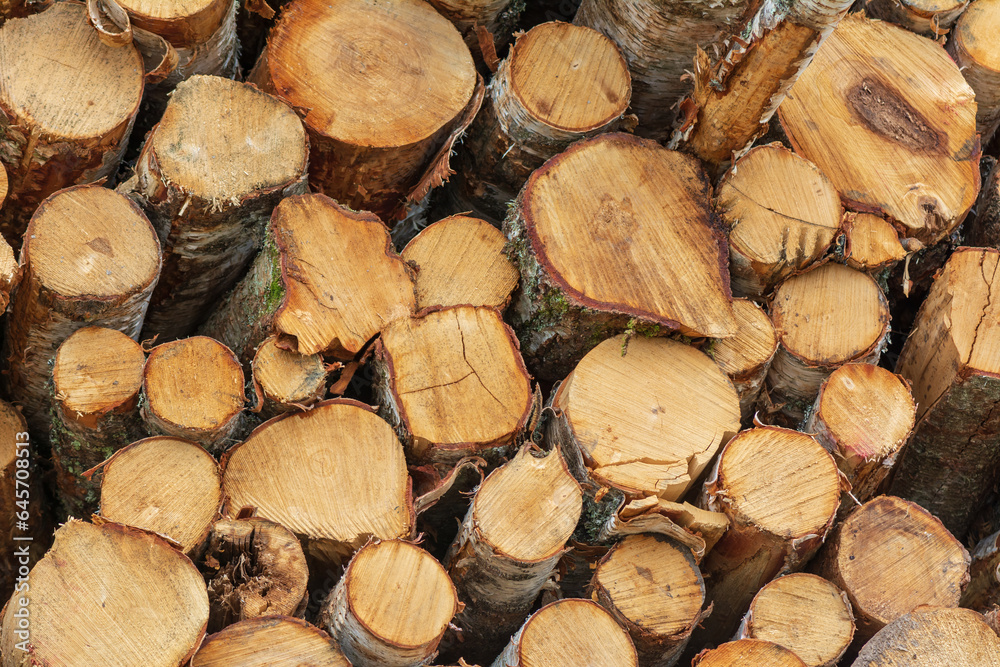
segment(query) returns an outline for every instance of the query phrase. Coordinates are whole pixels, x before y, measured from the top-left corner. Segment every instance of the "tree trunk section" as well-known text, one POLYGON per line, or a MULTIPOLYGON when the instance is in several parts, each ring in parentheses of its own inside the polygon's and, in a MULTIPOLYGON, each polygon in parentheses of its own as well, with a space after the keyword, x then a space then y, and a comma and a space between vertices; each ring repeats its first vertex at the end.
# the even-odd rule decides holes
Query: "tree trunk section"
POLYGON ((978 613, 966 609, 926 608, 913 610, 878 633, 862 650, 851 667, 936 667, 942 665, 962 665, 966 667, 989 667, 1000 663, 1000 640, 995 632, 978 613))
POLYGON ((300 665, 312 667, 352 667, 332 639, 323 631, 299 619, 273 614, 266 617, 253 618, 236 623, 208 637, 191 660, 191 667, 266 667, 272 665, 300 665))
POLYGON ((759 305, 747 299, 733 299, 733 310, 737 324, 737 333, 734 337, 714 340, 707 349, 709 354, 729 378, 736 389, 740 400, 741 423, 750 424, 769 368, 777 349, 778 340, 770 318, 759 305))
POLYGON ((51 4, 51 0, 2 0, 0 3, 0 24, 10 18, 20 18, 47 9, 51 4))
POLYGON ((844 221, 845 247, 845 262, 849 267, 861 271, 865 271, 874 276, 894 266, 898 262, 904 259, 907 253, 900 241, 896 230, 883 218, 867 213, 849 213, 844 221))
POLYGON ((995 0, 976 0, 959 18, 948 44, 949 52, 961 69, 963 76, 975 92, 977 108, 977 127, 984 145, 990 141, 1000 124, 1000 51, 997 47, 995 37, 1000 27, 1000 3, 995 0))
POLYGON ((923 36, 938 39, 947 34, 969 5, 969 0, 950 0, 941 3, 924 0, 873 0, 864 8, 869 16, 894 23, 923 36))
POLYGON ((806 663, 792 651, 773 642, 753 639, 742 639, 725 643, 714 649, 704 651, 696 656, 692 663, 693 667, 803 667, 806 663))
POLYGON ((258 414, 261 419, 266 420, 281 414, 298 410, 305 410, 325 397, 327 389, 328 368, 319 354, 304 355, 282 348, 277 337, 271 336, 260 345, 251 364, 253 381, 256 395, 258 414))

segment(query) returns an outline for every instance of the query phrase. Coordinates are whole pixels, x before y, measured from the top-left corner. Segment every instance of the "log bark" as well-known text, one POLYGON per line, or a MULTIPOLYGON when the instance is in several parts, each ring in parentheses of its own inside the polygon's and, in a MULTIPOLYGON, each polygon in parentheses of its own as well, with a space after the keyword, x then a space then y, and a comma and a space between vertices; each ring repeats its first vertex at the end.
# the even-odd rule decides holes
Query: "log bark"
POLYGON ((938 39, 947 34, 969 5, 969 0, 950 0, 940 3, 923 0, 873 0, 865 6, 866 13, 874 18, 881 19, 901 26, 913 32, 924 36, 938 39))
POLYGON ((737 639, 755 639, 773 642, 792 651, 809 667, 836 667, 851 643, 856 629, 850 603, 845 593, 828 581, 818 576, 804 573, 793 573, 776 579, 762 588, 754 598, 738 632, 737 639))
POLYGON ((340 581, 325 602, 320 622, 339 643, 344 654, 354 667, 415 667, 429 663, 436 654, 436 648, 459 606, 455 588, 441 564, 425 551, 408 542, 390 540, 367 545, 354 556, 340 581))
POLYGON ((299 111, 310 138, 310 184, 313 190, 327 195, 355 210, 370 210, 386 221, 402 217, 408 197, 417 202, 427 193, 412 192, 443 147, 443 172, 437 175, 435 185, 448 176, 447 153, 455 138, 449 135, 472 120, 462 114, 478 111, 477 77, 471 56, 457 29, 423 0, 402 0, 376 5, 358 0, 295 0, 284 7, 280 20, 271 32, 268 45, 248 79, 266 92, 273 92, 299 111), (342 51, 352 54, 348 59, 333 56, 342 51))
POLYGON ((856 510, 840 523, 813 565, 813 571, 834 583, 846 593, 854 611, 857 628, 854 641, 855 648, 860 647, 882 628, 921 605, 956 607, 969 580, 970 555, 937 519, 916 504, 891 496, 879 496, 856 510))
POLYGON ((695 667, 802 667, 806 664, 792 651, 772 642, 752 639, 742 639, 724 644, 715 649, 702 651, 691 664, 695 667))
POLYGON ((29 584, 6 605, 0 625, 0 666, 19 667, 27 660, 42 664, 107 664, 109 657, 122 664, 178 666, 186 663, 202 641, 208 616, 208 602, 202 578, 190 560, 159 537, 145 531, 112 523, 93 525, 72 519, 57 530, 53 547, 31 571, 29 584), (18 609, 30 609, 29 629, 18 623, 18 609))
POLYGON ((777 288, 770 308, 772 320, 779 340, 779 346, 769 370, 766 382, 767 397, 770 404, 769 417, 795 425, 801 422, 807 410, 814 402, 824 380, 836 369, 850 361, 877 364, 889 330, 890 315, 887 300, 876 282, 868 275, 834 263, 829 263, 788 279, 777 288))
POLYGON ((518 23, 518 19, 526 4, 523 0, 427 0, 431 5, 441 14, 450 20, 460 32, 465 42, 477 63, 489 67, 496 57, 496 52, 506 47, 518 23))
POLYGON ((162 119, 147 138, 136 164, 136 175, 120 189, 138 201, 159 234, 163 247, 164 269, 152 299, 143 332, 144 339, 159 336, 160 343, 190 335, 207 316, 215 302, 238 281, 262 244, 266 225, 276 204, 287 195, 305 193, 308 147, 305 132, 295 112, 284 103, 250 86, 217 77, 197 76, 178 86, 162 119))
POLYGON ((975 218, 971 219, 965 227, 965 239, 967 244, 974 247, 1000 248, 1000 168, 996 159, 987 156, 983 158, 982 164, 987 167, 981 191, 977 202, 975 218))
POLYGON ((963 594, 960 602, 960 606, 986 613, 1000 603, 1000 530, 982 539, 976 546, 972 553, 972 559, 970 569, 970 582, 963 594))
POLYGON ((994 0, 977 0, 966 9, 959 18, 948 44, 948 50, 960 68, 966 80, 975 92, 977 108, 976 120, 982 143, 988 144, 1000 124, 1000 55, 997 51, 994 37, 1000 29, 1000 4, 994 0))
POLYGON ((940 518, 956 537, 964 538, 970 522, 1000 471, 1000 370, 994 349, 1000 344, 1000 304, 991 297, 993 285, 1000 285, 1000 251, 961 247, 952 254, 919 311, 914 328, 917 333, 908 337, 895 368, 910 384, 918 407, 913 435, 902 454, 889 491, 893 494, 911 500, 940 518))
POLYGON ((455 215, 439 221, 427 227, 411 240, 401 252, 401 258, 415 268, 416 309, 467 304, 475 306, 491 306, 501 311, 505 309, 518 282, 518 271, 503 252, 506 240, 499 230, 484 220, 462 215, 455 215))
POLYGON ((100 186, 78 186, 61 191, 43 202, 29 224, 21 254, 22 280, 14 292, 11 315, 7 318, 2 356, 8 367, 2 381, 6 395, 22 404, 30 428, 37 438, 45 442, 49 426, 51 365, 59 345, 78 329, 91 325, 116 329, 133 338, 137 337, 160 267, 160 251, 154 230, 138 208, 125 197, 100 186))
POLYGON ((845 262, 849 267, 876 275, 887 269, 891 269, 896 263, 904 259, 907 254, 899 239, 897 232, 888 221, 878 216, 866 213, 848 213, 844 223, 845 245, 845 262))
POLYGON ((100 479, 94 480, 83 474, 113 456, 116 451, 147 435, 139 413, 139 398, 146 355, 140 345, 120 331, 99 327, 83 327, 67 338, 56 351, 53 369, 53 404, 50 439, 60 506, 58 510, 61 519, 70 516, 85 518, 97 511, 100 497, 100 479))
POLYGON ((752 419, 757 401, 769 368, 777 349, 778 341, 771 319, 758 304, 746 299, 733 299, 733 310, 737 324, 737 333, 734 337, 715 340, 707 349, 708 353, 730 379, 739 395, 742 424, 749 424, 752 419))
POLYGON ((564 599, 545 606, 531 616, 512 638, 502 654, 492 663, 492 667, 524 667, 547 664, 586 664, 595 667, 638 667, 636 652, 627 633, 618 625, 610 614, 594 602, 580 599, 564 599))
POLYGON ((962 665, 966 667, 985 667, 995 665, 1000 661, 1000 639, 980 614, 964 609, 922 607, 902 617, 876 635, 860 652, 852 667, 936 667, 940 665, 962 665))
POLYGON ((413 313, 415 301, 412 272, 395 252, 387 229, 375 215, 350 211, 325 196, 317 194, 287 197, 275 208, 264 245, 247 274, 209 318, 200 331, 230 347, 245 365, 249 363, 257 347, 270 335, 278 334, 289 348, 301 354, 325 353, 345 361, 353 358, 388 322, 413 313))
POLYGON ((978 166, 981 150, 975 127, 976 99, 957 66, 940 45, 897 26, 855 14, 845 18, 823 44, 778 111, 782 125, 795 151, 816 164, 837 188, 848 207, 885 216, 905 235, 930 245, 948 236, 963 220, 977 197, 980 181, 978 166), (897 165, 891 172, 879 169, 881 163, 897 165), (850 77, 834 74, 849 71, 850 77), (931 183, 926 174, 936 174, 931 183))
POLYGON ((529 369, 540 379, 560 380, 599 342, 630 327, 650 334, 673 328, 691 336, 731 337, 736 331, 725 267, 727 254, 721 233, 713 228, 708 181, 695 159, 625 134, 605 134, 575 144, 533 172, 504 224, 509 254, 518 264, 522 282, 512 306, 511 318, 529 369))
POLYGON ((503 221, 509 205, 534 170, 575 141, 617 129, 629 105, 631 89, 629 72, 622 56, 614 44, 603 35, 587 27, 549 21, 537 26, 519 36, 490 83, 484 105, 457 151, 456 164, 458 175, 448 189, 456 210, 469 210, 491 221, 503 221))
POLYGON ((320 354, 304 355, 282 348, 277 336, 270 336, 258 348, 251 365, 257 404, 254 408, 261 419, 266 420, 283 413, 306 409, 324 398, 327 390, 328 369, 320 354))
POLYGON ((12 247, 20 248, 27 223, 45 198, 70 185, 97 182, 112 175, 117 169, 140 105, 144 82, 142 57, 132 45, 118 48, 101 43, 97 33, 87 25, 85 5, 74 2, 59 2, 43 13, 23 19, 8 20, 0 29, 0 158, 9 173, 8 203, 0 211, 0 232, 12 247))
POLYGON ((208 637, 191 659, 191 667, 267 667, 273 665, 307 665, 311 667, 352 667, 334 641, 323 631, 299 619, 278 615, 270 615, 242 621, 208 637))

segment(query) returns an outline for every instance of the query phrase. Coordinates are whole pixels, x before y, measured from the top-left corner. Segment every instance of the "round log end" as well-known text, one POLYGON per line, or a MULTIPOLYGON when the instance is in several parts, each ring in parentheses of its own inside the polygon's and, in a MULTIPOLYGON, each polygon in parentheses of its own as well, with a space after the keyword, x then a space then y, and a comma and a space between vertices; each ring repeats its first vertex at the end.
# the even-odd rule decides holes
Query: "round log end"
POLYGON ((700 653, 692 663, 694 667, 805 667, 806 663, 792 651, 773 642, 751 639, 743 639, 723 644, 717 648, 700 653))
POLYGON ((177 48, 194 48, 207 42, 219 29, 230 10, 231 4, 229 0, 118 0, 123 9, 127 10, 130 19, 134 26, 153 32, 165 38, 177 48))
POLYGON ((771 360, 777 348, 778 341, 771 320, 759 305, 746 299, 733 299, 733 311, 736 318, 737 331, 735 336, 718 340, 712 349, 713 356, 716 362, 729 377, 738 380, 766 366, 771 360))
POLYGON ((299 619, 286 616, 273 615, 241 621, 229 626, 219 632, 208 637, 191 660, 191 667, 266 667, 283 664, 316 667, 352 667, 333 640, 322 630, 299 619))
POLYGON ((505 651, 501 659, 512 658, 498 664, 519 666, 556 664, 589 665, 593 667, 637 667, 636 650, 628 635, 614 620, 608 612, 592 601, 580 599, 565 599, 547 605, 530 617, 505 651))
POLYGON ((320 354, 303 355, 279 346, 277 337, 271 335, 258 348, 251 365, 254 381, 260 389, 265 400, 269 400, 278 406, 295 407, 291 404, 308 405, 322 398, 326 390, 327 368, 320 354))
POLYGON ((979 613, 966 609, 931 607, 921 607, 900 618, 879 632, 861 650, 851 667, 938 667, 942 665, 961 665, 965 667, 992 667, 1000 663, 1000 639, 979 613))
POLYGON ((90 418, 95 419, 113 410, 134 406, 142 383, 145 354, 140 345, 120 331, 101 327, 86 327, 75 332, 60 345, 56 354, 53 370, 54 393, 65 414, 78 421, 90 418))

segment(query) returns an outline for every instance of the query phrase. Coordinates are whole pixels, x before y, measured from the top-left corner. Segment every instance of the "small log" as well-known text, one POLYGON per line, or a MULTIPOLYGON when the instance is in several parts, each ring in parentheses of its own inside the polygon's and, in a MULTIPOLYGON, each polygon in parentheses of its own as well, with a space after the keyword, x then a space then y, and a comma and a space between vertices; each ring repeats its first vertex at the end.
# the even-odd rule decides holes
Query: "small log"
POLYGON ((956 607, 969 578, 970 556, 963 546, 951 535, 938 519, 916 504, 891 496, 879 496, 854 511, 840 523, 813 565, 813 571, 834 583, 846 593, 854 611, 857 628, 853 645, 860 647, 882 628, 921 605, 956 607))
POLYGON ((1000 344, 1000 300, 991 298, 993 285, 1000 287, 1000 252, 990 249, 960 248, 954 252, 935 281, 918 314, 913 330, 902 350, 895 370, 910 382, 917 407, 915 430, 902 454, 890 488, 892 494, 911 500, 940 518, 956 537, 964 538, 971 520, 1000 473, 1000 412, 995 408, 1000 400, 1000 358, 995 354, 1000 344))
POLYGON ((412 499, 403 450, 390 426, 375 415, 372 409, 353 400, 337 399, 322 402, 309 411, 282 415, 257 428, 246 441, 231 448, 222 458, 224 488, 229 516, 246 506, 258 507, 259 515, 283 525, 301 539, 306 555, 328 566, 338 566, 347 561, 352 553, 371 538, 390 539, 409 536, 414 523, 412 499))
POLYGON ((517 270, 503 252, 506 240, 499 230, 484 220, 456 214, 427 227, 411 240, 401 252, 402 259, 415 266, 416 309, 438 306, 450 306, 463 304, 494 307, 502 311, 510 301, 510 297, 519 280, 517 270))
MULTIPOLYGON (((462 118, 470 104, 478 109, 477 76, 471 55, 456 27, 423 0, 396 0, 378 5, 359 0, 294 0, 283 8, 280 19, 270 33, 268 45, 247 81, 279 96, 300 112, 310 140, 310 187, 353 209, 372 211, 384 220, 400 218, 408 196, 419 202, 423 194, 412 194, 426 169, 430 168, 437 152, 455 139, 448 134, 471 118, 462 118)), ((437 185, 448 174, 446 161, 437 175, 437 185)))
POLYGON ((1000 56, 997 52, 995 37, 1000 27, 1000 3, 995 0, 976 0, 961 14, 949 41, 948 50, 960 68, 965 79, 975 92, 977 108, 977 129, 984 145, 990 141, 1000 124, 1000 56))
POLYGON ((321 623, 339 643, 350 664, 356 667, 416 667, 430 662, 443 635, 459 606, 455 588, 441 564, 424 550, 408 542, 391 540, 370 544, 359 550, 349 564, 338 584, 324 603, 320 618, 321 623))
POLYGON ((259 417, 265 420, 283 413, 305 409, 323 399, 326 395, 328 370, 320 354, 304 355, 282 348, 277 336, 270 336, 259 346, 251 364, 253 381, 259 403, 259 417))
POLYGON ((115 663, 170 667, 185 664, 203 640, 208 614, 208 602, 203 579, 189 559, 157 535, 113 523, 91 524, 72 519, 55 532, 55 543, 44 558, 30 570, 30 583, 6 605, 0 625, 0 666, 19 667, 25 658, 38 664, 104 665, 112 658, 115 663), (19 622, 19 610, 30 614, 28 627, 19 622))
POLYGON ((939 667, 943 665, 961 665, 965 667, 990 667, 1000 664, 1000 638, 979 613, 965 609, 922 607, 900 618, 877 634, 860 652, 852 667, 939 667))
POLYGON ((867 272, 874 275, 892 267, 906 256, 906 251, 900 242, 898 234, 891 224, 881 217, 867 213, 849 213, 844 225, 844 231, 846 239, 845 262, 851 268, 867 272))
POLYGON ((506 47, 518 23, 519 16, 526 3, 515 0, 427 0, 431 5, 441 14, 450 20, 461 33, 466 44, 478 64, 490 67, 490 59, 495 60, 497 52, 506 47), (484 49, 483 40, 487 43, 484 49))
POLYGON ((930 245, 948 236, 963 220, 978 194, 980 145, 975 128, 976 99, 957 66, 939 44, 892 24, 853 14, 844 19, 819 49, 813 61, 793 87, 778 113, 783 127, 795 151, 815 164, 834 184, 849 207, 886 216, 905 235, 930 245), (897 165, 892 171, 880 168, 884 164, 897 165))
POLYGON ((164 270, 153 296, 143 331, 143 338, 158 336, 161 343, 191 334, 210 312, 210 307, 236 283, 262 245, 266 225, 276 204, 285 196, 305 192, 308 149, 304 128, 293 110, 279 100, 251 86, 217 77, 197 76, 178 86, 159 124, 149 134, 136 164, 136 176, 121 188, 139 202, 163 241, 164 270))
POLYGON ((533 403, 529 376, 518 352, 517 341, 496 310, 484 307, 457 306, 427 311, 411 318, 401 318, 387 325, 375 345, 373 361, 381 416, 394 426, 411 459, 422 463, 451 465, 466 456, 484 454, 492 460, 512 446, 518 444, 530 417, 533 403))
POLYGON ((141 413, 149 432, 192 440, 217 455, 231 445, 241 421, 241 416, 246 402, 243 371, 233 352, 213 339, 202 335, 158 345, 150 351, 143 374, 143 400, 141 413))
POLYGON ((737 324, 737 333, 734 337, 715 340, 708 350, 709 354, 731 380, 739 395, 742 423, 749 423, 778 344, 776 333, 769 317, 760 306, 747 299, 733 299, 733 310, 737 324))
POLYGON ((83 327, 67 338, 58 348, 53 367, 53 385, 54 401, 50 437, 61 515, 85 518, 97 511, 100 498, 100 481, 89 479, 82 474, 108 459, 120 448, 145 436, 145 429, 139 414, 139 398, 146 355, 138 343, 119 331, 101 327, 83 327))
POLYGON ((690 549, 660 535, 642 534, 629 536, 613 547, 598 565, 592 581, 593 599, 603 606, 628 632, 636 648, 639 666, 664 667, 675 664, 686 646, 696 625, 711 612, 702 609, 705 599, 705 585, 690 549))
POLYGON ((1000 530, 982 539, 976 546, 971 555, 972 559, 970 569, 970 581, 962 596, 960 603, 961 606, 985 613, 1000 603, 1000 530))
POLYGON ((575 141, 617 129, 628 107, 631 92, 629 71, 620 52, 607 37, 587 27, 548 21, 519 36, 493 78, 484 105, 457 151, 456 164, 458 176, 448 190, 458 210, 470 210, 492 221, 502 221, 506 216, 509 205, 534 170, 575 141))
POLYGON ((498 655, 529 614, 540 591, 552 574, 579 519, 582 507, 582 491, 566 467, 558 450, 539 458, 526 446, 509 462, 489 475, 478 488, 456 540, 452 544, 444 561, 464 608, 453 621, 461 630, 459 645, 453 649, 469 660, 486 661, 498 655))
POLYGON ((788 279, 777 288, 770 308, 771 316, 779 341, 779 346, 768 372, 766 390, 776 416, 797 425, 814 402, 824 380, 837 368, 849 362, 877 363, 888 333, 890 316, 887 300, 875 281, 866 274, 835 263, 829 263, 788 279))
POLYGON ((932 38, 940 38, 947 34, 969 5, 969 0, 948 0, 941 2, 922 0, 873 0, 864 7, 869 16, 899 25, 915 33, 932 38))
POLYGON ((290 348, 302 354, 326 353, 343 360, 352 359, 387 322, 413 313, 415 300, 411 271, 395 252, 387 229, 375 215, 350 211, 323 195, 304 195, 285 198, 275 208, 264 245, 248 272, 200 330, 228 346, 247 365, 263 339, 278 333, 290 348))
POLYGON ((336 644, 326 633, 302 620, 280 615, 272 614, 266 617, 253 618, 236 623, 215 634, 208 636, 191 660, 191 667, 270 667, 276 665, 292 665, 314 667, 352 667, 336 644))
POLYGON ((814 165, 778 144, 755 147, 737 161, 721 182, 716 199, 716 208, 729 230, 730 270, 734 295, 758 297, 769 293, 782 280, 807 268, 825 253, 838 234, 843 212, 838 193, 830 182, 814 165))
POLYGON ((693 667, 804 667, 806 663, 792 651, 773 642, 751 639, 742 639, 722 644, 718 648, 704 651, 697 656, 692 663, 693 667))
POLYGON ((529 667, 533 665, 587 665, 591 667, 638 667, 636 652, 627 633, 618 625, 610 614, 592 601, 579 599, 564 599, 545 606, 531 616, 512 638, 503 653, 492 663, 492 667, 529 667))
POLYGON ((769 641, 791 650, 809 667, 836 667, 851 643, 855 630, 854 618, 847 596, 833 584, 819 576, 803 573, 793 573, 776 579, 761 589, 755 597, 741 625, 737 639, 755 639, 769 641))
POLYGON ((9 175, 8 203, 0 210, 0 231, 9 244, 19 249, 28 220, 46 197, 73 184, 96 182, 113 175, 117 169, 139 107, 144 85, 143 62, 139 52, 130 45, 118 48, 102 43, 96 31, 87 26, 87 13, 83 3, 59 2, 46 11, 25 19, 7 20, 0 28, 0 155, 9 175))
POLYGON ((308 599, 307 586, 309 571, 301 545, 293 533, 281 525, 263 518, 254 517, 245 519, 221 519, 212 526, 202 568, 206 575, 210 607, 208 632, 217 632, 232 624, 271 615, 301 616, 308 599))
POLYGON ((736 333, 727 276, 723 272, 727 255, 721 235, 711 225, 710 186, 698 162, 689 156, 667 150, 653 142, 615 133, 580 141, 536 170, 528 181, 503 226, 509 241, 508 251, 518 264, 522 283, 511 310, 512 321, 528 366, 539 379, 561 380, 596 343, 629 327, 652 333, 668 327, 692 336, 729 337, 736 333))
POLYGON ((102 326, 122 331, 129 337, 136 338, 160 269, 160 251, 155 232, 141 211, 128 198, 100 186, 77 186, 57 193, 42 203, 29 224, 21 254, 22 278, 13 295, 13 306, 7 321, 2 356, 9 371, 2 376, 5 394, 22 405, 32 433, 44 440, 49 427, 51 393, 49 385, 55 353, 66 338, 84 326, 102 326))

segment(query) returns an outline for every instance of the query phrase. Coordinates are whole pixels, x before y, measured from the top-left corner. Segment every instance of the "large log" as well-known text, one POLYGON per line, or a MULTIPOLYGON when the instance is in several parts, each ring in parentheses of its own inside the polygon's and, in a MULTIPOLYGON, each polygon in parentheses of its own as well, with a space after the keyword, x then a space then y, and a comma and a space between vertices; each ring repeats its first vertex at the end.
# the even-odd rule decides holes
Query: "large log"
POLYGON ((772 322, 760 306, 747 299, 733 299, 733 310, 737 324, 737 333, 734 337, 714 340, 707 349, 708 353, 731 380, 739 396, 742 422, 746 424, 750 422, 767 373, 777 349, 778 341, 772 322))
POLYGON ((922 607, 900 618, 877 634, 860 652, 852 667, 939 667, 943 665, 961 665, 965 667, 992 667, 1000 662, 1000 640, 995 632, 978 613, 964 609, 922 607))
POLYGON ((949 52, 960 68, 966 80, 975 92, 977 111, 977 127, 984 145, 990 141, 1000 124, 1000 58, 995 39, 997 32, 1000 28, 1000 3, 995 0, 975 0, 959 18, 948 44, 949 52))
POLYGON ((277 665, 290 665, 314 667, 351 667, 336 643, 323 631, 301 620, 279 615, 271 615, 267 617, 248 619, 232 625, 206 639, 191 660, 191 667, 271 667, 277 665))

